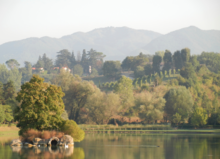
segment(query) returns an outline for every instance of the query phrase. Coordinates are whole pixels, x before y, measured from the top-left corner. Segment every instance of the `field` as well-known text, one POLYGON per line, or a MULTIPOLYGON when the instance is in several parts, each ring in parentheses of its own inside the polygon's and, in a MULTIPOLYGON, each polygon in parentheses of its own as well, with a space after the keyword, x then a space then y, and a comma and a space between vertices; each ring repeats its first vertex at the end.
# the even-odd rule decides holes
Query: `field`
POLYGON ((8 125, 1 125, 0 128, 0 142, 3 142, 8 141, 12 139, 18 138, 19 137, 18 133, 19 129, 15 126, 12 126, 8 127, 8 125))

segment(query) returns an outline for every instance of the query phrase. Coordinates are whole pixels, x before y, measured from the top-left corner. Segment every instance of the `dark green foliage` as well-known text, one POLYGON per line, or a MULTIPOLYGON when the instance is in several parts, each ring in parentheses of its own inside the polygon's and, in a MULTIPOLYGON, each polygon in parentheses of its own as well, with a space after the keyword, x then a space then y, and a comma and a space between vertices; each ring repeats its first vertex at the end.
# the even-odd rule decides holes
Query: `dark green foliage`
POLYGON ((34 75, 29 82, 27 82, 21 86, 21 89, 16 98, 21 104, 21 105, 16 108, 15 115, 15 119, 18 123, 17 125, 20 129, 20 134, 21 134, 29 129, 46 130, 55 130, 53 129, 59 130, 59 129, 63 122, 61 115, 64 110, 64 105, 62 99, 62 98, 64 94, 61 89, 61 88, 54 85, 50 85, 47 83, 43 83, 44 80, 38 76, 34 75))
POLYGON ((188 79, 190 78, 195 79, 196 77, 196 75, 193 67, 192 64, 187 62, 185 65, 185 67, 183 67, 180 71, 180 75, 185 78, 188 79))
POLYGON ((13 59, 9 59, 11 60, 6 61, 6 63, 9 69, 10 68, 11 69, 17 68, 21 65, 16 61, 18 60, 13 59))
POLYGON ((181 56, 183 63, 189 62, 190 56, 190 49, 189 48, 185 48, 181 50, 181 56))
POLYGON ((137 66, 134 71, 135 78, 136 77, 140 77, 144 76, 145 73, 144 69, 145 68, 141 66, 137 66))
POLYGON ((151 64, 147 64, 144 68, 145 75, 149 75, 150 76, 153 72, 153 68, 151 64))
POLYGON ((124 59, 121 66, 124 70, 128 70, 128 71, 132 70, 134 71, 137 66, 144 66, 149 60, 146 54, 145 56, 143 53, 141 53, 137 56, 130 56, 129 58, 129 56, 124 59))
POLYGON ((57 67, 67 67, 71 68, 72 64, 71 61, 72 63, 72 58, 74 57, 72 57, 70 52, 66 49, 59 51, 57 57, 56 62, 55 62, 57 67))
POLYGON ((174 64, 176 70, 181 69, 183 66, 183 62, 181 54, 182 53, 178 50, 179 51, 174 52, 173 58, 174 64))
POLYGON ((160 64, 162 61, 162 60, 161 56, 157 55, 156 54, 153 58, 153 71, 159 73, 160 71, 160 64))
POLYGON ((210 71, 217 73, 220 71, 220 53, 208 52, 203 52, 202 54, 197 57, 199 58, 197 58, 200 64, 205 64, 210 71))
POLYGON ((120 61, 105 61, 102 70, 103 68, 103 72, 104 76, 108 77, 109 78, 117 78, 121 76, 121 65, 120 61))
POLYGON ((193 100, 191 95, 189 91, 189 90, 182 86, 181 87, 175 88, 170 89, 165 95, 164 97, 166 101, 165 110, 169 117, 171 119, 173 115, 177 113, 180 115, 181 115, 181 119, 182 121, 187 120, 192 112, 193 100))
POLYGON ((166 50, 164 55, 163 58, 164 65, 163 70, 165 70, 169 71, 172 67, 172 53, 168 50, 166 50))

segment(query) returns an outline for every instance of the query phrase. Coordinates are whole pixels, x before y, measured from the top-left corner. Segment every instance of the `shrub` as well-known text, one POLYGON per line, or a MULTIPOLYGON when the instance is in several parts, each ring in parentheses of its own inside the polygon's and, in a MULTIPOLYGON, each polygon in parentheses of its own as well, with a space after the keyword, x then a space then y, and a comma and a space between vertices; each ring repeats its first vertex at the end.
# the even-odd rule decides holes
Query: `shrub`
POLYGON ((85 135, 84 131, 81 129, 80 128, 75 121, 71 120, 66 120, 62 127, 61 128, 62 132, 64 132, 64 133, 69 135, 73 137, 75 142, 79 142, 83 140, 85 135))

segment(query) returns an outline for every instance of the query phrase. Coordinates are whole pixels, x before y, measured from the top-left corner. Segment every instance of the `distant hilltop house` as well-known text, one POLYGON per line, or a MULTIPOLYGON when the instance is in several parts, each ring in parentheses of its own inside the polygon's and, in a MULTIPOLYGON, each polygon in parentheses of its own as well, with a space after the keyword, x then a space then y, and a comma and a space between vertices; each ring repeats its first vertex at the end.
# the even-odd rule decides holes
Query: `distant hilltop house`
POLYGON ((44 68, 43 67, 39 68, 37 68, 33 67, 32 70, 33 72, 39 70, 40 73, 44 72, 44 68))
POLYGON ((67 67, 63 67, 60 69, 62 69, 66 71, 71 72, 71 71, 72 70, 67 67))

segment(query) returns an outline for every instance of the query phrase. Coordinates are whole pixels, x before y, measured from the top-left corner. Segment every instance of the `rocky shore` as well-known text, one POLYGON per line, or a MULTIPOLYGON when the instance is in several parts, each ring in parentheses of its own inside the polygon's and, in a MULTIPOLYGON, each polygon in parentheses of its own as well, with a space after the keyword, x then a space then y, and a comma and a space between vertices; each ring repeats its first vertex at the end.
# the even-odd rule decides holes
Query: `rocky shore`
POLYGON ((36 146, 40 147, 44 146, 43 147, 59 146, 63 146, 67 147, 72 146, 74 145, 74 141, 72 137, 69 135, 64 135, 64 136, 60 138, 56 137, 53 137, 49 139, 34 138, 33 140, 28 142, 22 141, 19 139, 15 139, 11 141, 10 145, 13 146, 22 147, 20 146, 31 147, 36 146))

